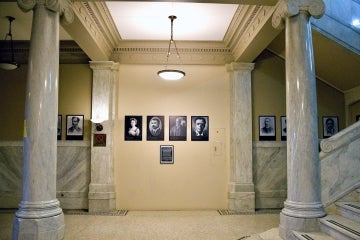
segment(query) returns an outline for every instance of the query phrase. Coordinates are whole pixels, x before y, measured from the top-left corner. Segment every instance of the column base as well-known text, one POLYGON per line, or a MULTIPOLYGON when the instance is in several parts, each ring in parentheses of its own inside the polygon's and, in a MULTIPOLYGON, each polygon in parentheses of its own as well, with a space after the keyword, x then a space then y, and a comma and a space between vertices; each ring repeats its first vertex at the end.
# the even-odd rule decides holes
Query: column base
POLYGON ((289 216, 281 212, 280 215, 279 235, 280 235, 282 239, 284 239, 293 240, 298 239, 294 236, 293 231, 306 232, 316 232, 320 231, 320 227, 319 220, 318 218, 301 218, 289 216))
POLYGON ((255 212, 255 195, 254 188, 253 184, 246 184, 230 183, 229 185, 228 200, 228 204, 229 210, 239 212, 246 212, 250 213, 255 212))
POLYGON ((48 240, 60 240, 64 238, 64 230, 65 226, 64 221, 64 217, 63 213, 55 216, 43 218, 21 218, 16 216, 13 222, 12 239, 15 240, 25 239, 48 240))
POLYGON ((108 212, 115 211, 116 209, 116 202, 115 186, 111 184, 90 184, 89 197, 89 212, 108 212))

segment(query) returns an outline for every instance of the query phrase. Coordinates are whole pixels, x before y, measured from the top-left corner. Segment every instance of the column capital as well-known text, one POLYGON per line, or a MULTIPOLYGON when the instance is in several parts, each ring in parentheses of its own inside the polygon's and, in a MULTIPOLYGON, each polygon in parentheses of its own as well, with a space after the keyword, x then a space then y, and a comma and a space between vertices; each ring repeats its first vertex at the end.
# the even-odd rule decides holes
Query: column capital
POLYGON ((119 65, 120 64, 112 61, 90 61, 90 68, 94 70, 118 70, 119 65))
POLYGON ((277 29, 281 29, 285 27, 285 23, 284 19, 290 17, 297 15, 301 12, 305 12, 311 16, 315 17, 316 18, 321 18, 325 12, 325 4, 323 0, 281 0, 281 1, 278 6, 273 15, 272 19, 272 23, 273 27, 277 29))
POLYGON ((27 12, 35 8, 35 6, 40 5, 44 5, 48 10, 56 12, 59 12, 61 16, 61 20, 63 24, 69 24, 73 22, 74 18, 74 12, 73 12, 70 0, 17 0, 18 5, 21 10, 25 12, 27 12))
POLYGON ((254 68, 254 63, 243 63, 237 62, 233 62, 229 64, 226 64, 226 68, 228 72, 232 71, 247 70, 252 71, 254 68))

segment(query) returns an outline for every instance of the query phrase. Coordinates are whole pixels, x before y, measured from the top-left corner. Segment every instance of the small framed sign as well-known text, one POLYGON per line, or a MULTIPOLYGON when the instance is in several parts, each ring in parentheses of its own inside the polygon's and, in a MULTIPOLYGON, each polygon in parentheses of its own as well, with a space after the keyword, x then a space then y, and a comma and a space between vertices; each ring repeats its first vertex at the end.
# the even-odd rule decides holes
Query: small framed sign
POLYGON ((160 164, 173 164, 174 162, 174 146, 172 145, 160 145, 160 164))

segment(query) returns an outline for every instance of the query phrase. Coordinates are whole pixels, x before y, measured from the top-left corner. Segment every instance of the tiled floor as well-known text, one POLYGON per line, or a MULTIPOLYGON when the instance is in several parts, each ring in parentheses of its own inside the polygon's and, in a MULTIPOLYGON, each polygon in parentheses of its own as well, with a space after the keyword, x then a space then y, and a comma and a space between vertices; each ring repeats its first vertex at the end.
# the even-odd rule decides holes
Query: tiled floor
MULTIPOLYGON (((279 213, 264 213, 249 215, 220 215, 218 211, 130 211, 124 216, 71 215, 65 213, 65 239, 68 240, 112 240, 116 239, 123 240, 152 240, 156 239, 167 240, 233 240, 244 239, 248 236, 255 233, 260 233, 279 226, 279 213)), ((11 230, 14 213, 0 213, 0 240, 7 240, 11 239, 11 230)))

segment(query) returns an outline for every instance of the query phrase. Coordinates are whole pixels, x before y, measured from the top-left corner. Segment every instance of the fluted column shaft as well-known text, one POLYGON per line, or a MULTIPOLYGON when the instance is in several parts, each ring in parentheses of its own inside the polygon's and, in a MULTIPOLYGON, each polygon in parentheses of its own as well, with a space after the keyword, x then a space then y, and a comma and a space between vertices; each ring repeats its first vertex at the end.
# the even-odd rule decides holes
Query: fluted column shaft
POLYGON ((255 65, 251 63, 232 63, 227 65, 227 69, 230 73, 230 142, 230 180, 228 188, 229 209, 234 211, 243 212, 251 212, 255 211, 255 197, 253 180, 252 167, 252 108, 251 85, 251 72, 255 65))
POLYGON ((324 6, 321 0, 310 1, 304 0, 295 1, 284 1, 282 12, 285 20, 286 48, 286 101, 287 123, 287 181, 288 185, 287 198, 280 216, 280 234, 283 239, 294 239, 292 232, 294 230, 306 232, 313 231, 317 231, 319 227, 317 218, 325 216, 325 214, 320 197, 320 167, 318 147, 318 136, 316 82, 310 19, 311 15, 320 17, 324 10, 324 6))

